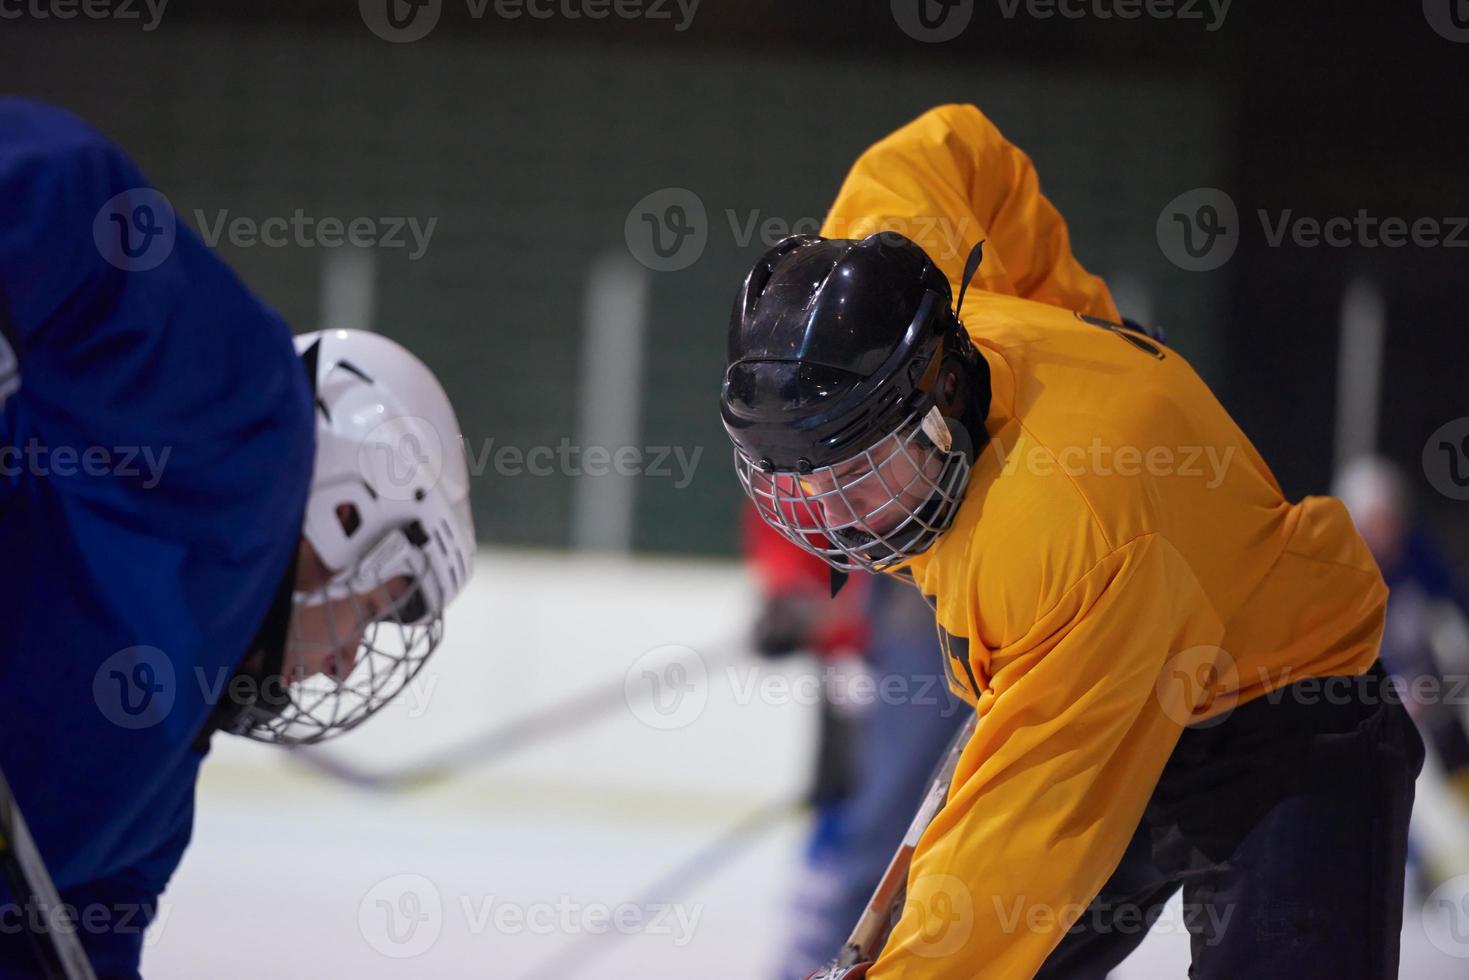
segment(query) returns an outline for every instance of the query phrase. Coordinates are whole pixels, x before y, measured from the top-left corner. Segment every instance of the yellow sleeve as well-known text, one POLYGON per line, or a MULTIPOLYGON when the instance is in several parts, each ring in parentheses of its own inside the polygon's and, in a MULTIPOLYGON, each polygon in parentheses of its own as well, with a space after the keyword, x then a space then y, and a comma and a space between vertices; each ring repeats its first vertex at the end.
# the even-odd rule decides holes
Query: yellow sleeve
POLYGON ((1208 694, 1208 685, 1195 683, 1214 664, 1223 628, 1182 557, 1158 534, 1146 534, 1110 552, 1081 577, 1018 643, 993 655, 994 671, 974 734, 960 761, 947 803, 917 843, 902 916, 870 974, 870 980, 1008 980, 1032 976, 1115 869, 1182 729, 1208 694))
POLYGON ((863 152, 846 178, 821 232, 825 237, 858 238, 884 230, 899 231, 923 247, 948 276, 957 299, 963 263, 974 243, 986 240, 984 260, 971 287, 1021 297, 1118 321, 1120 317, 1103 281, 1087 272, 1071 253, 1066 223, 1040 190, 1036 172, 1028 156, 1006 140, 993 123, 974 106, 953 104, 935 107, 863 152))

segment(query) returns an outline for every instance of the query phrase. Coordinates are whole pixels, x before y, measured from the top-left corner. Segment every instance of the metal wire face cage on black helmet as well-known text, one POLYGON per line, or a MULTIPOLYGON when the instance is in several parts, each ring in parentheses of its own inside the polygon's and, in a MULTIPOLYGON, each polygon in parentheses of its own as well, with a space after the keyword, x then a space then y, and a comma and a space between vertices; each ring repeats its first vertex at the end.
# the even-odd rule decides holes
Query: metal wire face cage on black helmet
POLYGON ((884 231, 859 241, 796 236, 782 241, 758 260, 737 295, 730 327, 727 368, 721 395, 723 421, 733 443, 739 480, 763 518, 788 539, 843 571, 888 569, 924 551, 952 524, 966 487, 989 399, 988 372, 951 309, 949 281, 919 246, 898 234, 884 231))
POLYGON ((922 413, 914 412, 897 431, 873 445, 835 463, 796 473, 769 472, 737 446, 734 460, 741 484, 764 520, 792 542, 842 571, 888 569, 923 552, 951 525, 963 498, 970 471, 969 456, 955 448, 952 436, 937 407, 922 413))

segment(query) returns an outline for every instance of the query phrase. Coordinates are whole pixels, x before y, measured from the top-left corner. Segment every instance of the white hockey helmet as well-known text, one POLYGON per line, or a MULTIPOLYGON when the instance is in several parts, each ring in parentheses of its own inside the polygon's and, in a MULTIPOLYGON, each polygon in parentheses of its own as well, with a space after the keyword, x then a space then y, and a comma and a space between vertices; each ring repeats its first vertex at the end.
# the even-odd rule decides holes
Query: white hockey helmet
POLYGON ((384 706, 409 682, 440 642, 444 609, 464 587, 472 572, 475 538, 469 503, 469 474, 456 415, 438 379, 417 357, 390 339, 371 332, 335 329, 296 336, 295 344, 314 380, 317 425, 314 469, 302 534, 331 575, 324 587, 294 594, 292 624, 279 690, 268 713, 257 714, 243 735, 276 743, 310 743, 350 729, 384 706), (308 671, 291 658, 298 617, 310 607, 350 601, 358 622, 347 635, 335 630, 327 644, 339 661, 328 671, 308 671), (397 579, 410 584, 387 608, 375 609, 361 599, 397 579), (342 657, 338 648, 360 633, 356 650, 342 657))

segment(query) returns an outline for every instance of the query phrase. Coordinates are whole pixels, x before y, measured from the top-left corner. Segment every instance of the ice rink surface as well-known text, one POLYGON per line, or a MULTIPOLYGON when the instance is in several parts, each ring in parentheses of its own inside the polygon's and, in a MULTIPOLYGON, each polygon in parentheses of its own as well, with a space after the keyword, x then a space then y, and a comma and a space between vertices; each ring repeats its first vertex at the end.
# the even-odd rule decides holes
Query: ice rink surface
MULTIPOLYGON (((806 820, 794 806, 725 850, 714 872, 701 880, 665 878, 753 814, 800 796, 816 734, 812 692, 800 660, 761 667, 737 650, 754 602, 743 573, 734 564, 574 559, 545 552, 483 552, 473 587, 449 614, 445 643, 412 688, 382 715, 325 749, 336 759, 383 771, 583 692, 624 689, 600 715, 585 709, 578 724, 508 755, 412 790, 374 791, 327 778, 276 748, 218 736, 200 785, 195 837, 147 939, 143 974, 154 979, 505 978, 768 978, 783 934, 784 902, 799 861, 806 820)), ((1443 980, 1469 976, 1469 903, 1434 902, 1426 920, 1421 899, 1409 896, 1403 934, 1402 977, 1443 980)), ((1185 977, 1189 941, 1174 906, 1115 977, 1124 980, 1185 977)), ((1439 790, 1420 781, 1421 808, 1440 830, 1449 819, 1439 790)))

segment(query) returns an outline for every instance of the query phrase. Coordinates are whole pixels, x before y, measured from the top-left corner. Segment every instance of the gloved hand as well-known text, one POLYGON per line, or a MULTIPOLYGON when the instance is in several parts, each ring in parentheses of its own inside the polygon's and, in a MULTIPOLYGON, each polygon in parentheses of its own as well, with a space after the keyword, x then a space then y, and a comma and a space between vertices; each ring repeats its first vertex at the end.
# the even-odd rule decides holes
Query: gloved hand
POLYGON ((793 590, 766 595, 754 626, 753 643, 757 653, 768 658, 784 657, 810 647, 814 627, 822 614, 823 597, 793 590))

